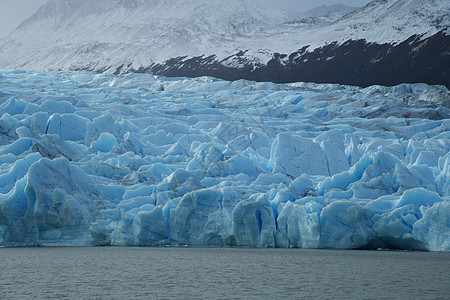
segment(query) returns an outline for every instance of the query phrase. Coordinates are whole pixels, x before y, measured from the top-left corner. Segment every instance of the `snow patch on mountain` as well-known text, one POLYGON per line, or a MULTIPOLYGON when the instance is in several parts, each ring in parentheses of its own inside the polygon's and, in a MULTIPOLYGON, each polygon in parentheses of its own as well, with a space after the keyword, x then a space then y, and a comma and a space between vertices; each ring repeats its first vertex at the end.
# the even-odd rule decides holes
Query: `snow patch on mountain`
POLYGON ((338 20, 347 14, 358 9, 358 7, 352 7, 341 4, 336 4, 332 5, 323 5, 304 12, 289 14, 291 22, 295 22, 299 23, 308 24, 311 26, 315 25, 316 26, 320 24, 322 26, 333 22, 338 20))
POLYGON ((15 31, 0 42, 0 67, 43 70, 62 70, 85 69, 107 72, 114 72, 120 67, 122 71, 137 70, 178 57, 214 56, 218 61, 245 50, 245 57, 257 64, 266 64, 275 52, 289 54, 309 45, 311 50, 334 41, 341 43, 350 39, 362 39, 375 43, 398 43, 415 34, 429 36, 448 27, 450 15, 449 2, 445 0, 401 0, 375 1, 336 20, 332 16, 340 11, 342 7, 333 8, 328 14, 333 20, 311 25, 300 22, 288 22, 290 16, 275 9, 268 10, 252 0, 214 1, 185 1, 167 0, 151 1, 135 0, 131 1, 81 0, 51 0, 15 31))

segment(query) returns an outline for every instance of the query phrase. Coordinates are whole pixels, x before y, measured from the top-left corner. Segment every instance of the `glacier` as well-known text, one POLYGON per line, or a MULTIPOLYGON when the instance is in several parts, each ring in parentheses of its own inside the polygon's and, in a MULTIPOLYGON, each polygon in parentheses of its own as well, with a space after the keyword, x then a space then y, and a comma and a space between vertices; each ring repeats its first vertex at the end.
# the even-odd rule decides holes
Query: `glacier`
POLYGON ((445 87, 422 84, 403 84, 391 87, 373 86, 365 88, 332 84, 297 83, 281 84, 240 80, 231 82, 207 77, 193 78, 167 78, 145 74, 110 75, 81 72, 61 72, 45 73, 0 69, 0 246, 162 246, 166 245, 362 249, 408 249, 438 251, 450 251, 450 93, 445 87))

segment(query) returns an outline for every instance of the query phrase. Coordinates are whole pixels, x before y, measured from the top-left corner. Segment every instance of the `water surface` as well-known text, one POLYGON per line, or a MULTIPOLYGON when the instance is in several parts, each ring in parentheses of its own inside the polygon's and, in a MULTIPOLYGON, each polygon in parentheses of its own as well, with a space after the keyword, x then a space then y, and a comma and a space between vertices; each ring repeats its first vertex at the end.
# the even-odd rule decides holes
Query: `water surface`
POLYGON ((277 298, 294 299, 319 298, 324 299, 447 299, 450 294, 449 274, 450 266, 450 253, 387 251, 354 251, 283 249, 201 248, 105 248, 0 248, 0 299, 82 299, 187 299, 239 299, 273 299, 277 298))

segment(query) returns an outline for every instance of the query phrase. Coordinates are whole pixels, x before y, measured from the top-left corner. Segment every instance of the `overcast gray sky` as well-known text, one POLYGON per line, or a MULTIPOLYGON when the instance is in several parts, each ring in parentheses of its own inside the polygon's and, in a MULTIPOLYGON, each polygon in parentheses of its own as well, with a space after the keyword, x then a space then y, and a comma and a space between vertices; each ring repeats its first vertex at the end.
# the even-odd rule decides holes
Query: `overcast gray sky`
MULTIPOLYGON (((11 32, 24 20, 29 17, 40 8, 39 7, 49 0, 0 0, 0 39, 11 32)), ((294 11, 305 11, 321 5, 330 5, 340 3, 350 6, 362 6, 370 2, 370 0, 257 0, 268 5, 273 6, 280 7, 294 11)))

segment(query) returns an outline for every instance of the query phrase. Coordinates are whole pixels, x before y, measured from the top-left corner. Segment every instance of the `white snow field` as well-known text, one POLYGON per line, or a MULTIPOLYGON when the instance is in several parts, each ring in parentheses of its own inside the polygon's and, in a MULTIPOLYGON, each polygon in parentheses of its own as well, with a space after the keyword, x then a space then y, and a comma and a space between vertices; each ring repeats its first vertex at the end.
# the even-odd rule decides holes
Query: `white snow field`
MULTIPOLYGON (((223 64, 230 67, 241 67, 242 61, 227 58, 241 51, 245 52, 245 57, 255 66, 268 63, 276 52, 288 55, 305 47, 311 52, 320 47, 336 42, 341 45, 350 40, 364 40, 369 43, 386 44, 399 44, 414 35, 424 39, 442 31, 450 33, 450 0, 376 0, 348 14, 342 12, 344 8, 339 6, 329 7, 332 13, 317 19, 293 22, 289 14, 277 8, 268 9, 255 0, 154 0, 150 1, 134 0, 50 0, 31 17, 23 22, 14 32, 0 41, 0 68, 37 70, 46 71, 84 69, 113 73, 117 71, 126 72, 150 67, 177 57, 189 58, 214 56, 223 64), (333 12, 341 16, 337 20, 333 18, 333 12)), ((308 13, 314 15, 323 13, 327 8, 321 7, 308 13)))
POLYGON ((393 87, 374 86, 367 88, 325 84, 299 83, 282 85, 244 81, 229 82, 205 77, 195 79, 158 77, 141 74, 115 75, 74 72, 38 73, 0 69, 0 246, 68 245, 106 245, 141 246, 176 245, 209 246, 418 249, 436 251, 450 251, 450 145, 449 92, 445 87, 420 84, 404 84, 393 87))

